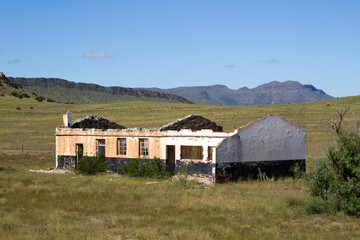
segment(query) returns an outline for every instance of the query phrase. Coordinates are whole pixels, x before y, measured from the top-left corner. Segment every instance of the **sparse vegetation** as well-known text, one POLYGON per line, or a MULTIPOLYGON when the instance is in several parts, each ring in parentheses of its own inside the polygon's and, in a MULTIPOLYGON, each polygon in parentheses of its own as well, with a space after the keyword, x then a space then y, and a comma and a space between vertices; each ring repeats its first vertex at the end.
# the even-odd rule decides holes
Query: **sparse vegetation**
POLYGON ((12 96, 17 97, 21 99, 22 98, 21 94, 17 93, 19 92, 13 91, 11 93, 12 96))
POLYGON ((7 81, 7 84, 13 88, 18 89, 22 89, 22 85, 11 81, 7 81))
POLYGON ((35 99, 36 100, 40 102, 44 101, 46 99, 44 97, 40 96, 36 96, 35 99))
POLYGON ((169 177, 173 174, 166 170, 166 166, 163 164, 159 158, 154 157, 154 159, 136 159, 129 162, 129 163, 122 166, 122 169, 118 169, 118 173, 121 174, 125 174, 130 176, 131 177, 141 177, 160 178, 164 178, 169 177))
POLYGON ((103 154, 101 154, 94 157, 86 156, 79 160, 77 167, 76 172, 80 174, 93 175, 97 174, 98 173, 104 172, 108 169, 107 168, 106 160, 103 154))
POLYGON ((345 111, 339 111, 339 120, 335 122, 330 122, 337 135, 337 146, 331 146, 329 149, 327 155, 329 157, 318 162, 314 170, 310 175, 308 185, 312 195, 319 197, 324 201, 326 211, 330 213, 334 213, 339 211, 343 211, 349 214, 360 216, 360 130, 359 122, 358 120, 355 126, 355 131, 350 132, 345 130, 343 127, 343 119, 348 109, 343 110, 345 111))
MULTIPOLYGON (((358 218, 341 214, 331 216, 315 213, 324 212, 321 198, 311 197, 304 179, 294 180, 290 178, 264 182, 250 181, 209 186, 186 180, 160 182, 156 184, 145 184, 158 180, 146 178, 131 178, 126 175, 112 174, 100 174, 95 176, 79 175, 57 175, 32 173, 25 170, 55 167, 55 147, 54 128, 62 124, 62 114, 69 110, 74 112, 74 119, 90 114, 101 116, 128 127, 159 127, 180 117, 194 113, 204 116, 224 126, 224 131, 232 131, 237 127, 270 113, 278 114, 306 128, 307 134, 307 171, 311 171, 317 161, 327 156, 324 149, 333 144, 336 137, 329 129, 327 120, 333 117, 334 111, 345 104, 349 105, 353 114, 360 116, 360 96, 336 99, 324 102, 262 106, 213 106, 144 102, 136 102, 90 105, 77 105, 55 104, 44 102, 40 103, 33 99, 20 99, 4 95, 0 100, 0 115, 5 117, 0 118, 0 151, 8 154, 0 154, 0 239, 184 239, 334 239, 355 239, 360 238, 358 218), (16 110, 17 106, 21 107, 21 111, 16 110), (21 152, 23 143, 25 151, 21 152), (328 102, 331 106, 325 107, 328 102)), ((351 126, 352 131, 355 118, 349 114, 344 119, 344 126, 351 126)))
POLYGON ((30 96, 26 93, 21 93, 14 91, 13 92, 12 90, 11 95, 20 99, 25 98, 30 98, 30 96))
POLYGON ((181 97, 175 95, 138 89, 119 87, 105 87, 94 84, 89 84, 83 83, 79 84, 62 79, 55 79, 53 78, 44 80, 42 77, 41 79, 35 78, 8 78, 13 81, 18 81, 23 84, 25 89, 40 94, 46 98, 54 99, 57 102, 65 102, 71 104, 75 103, 80 104, 110 103, 115 102, 144 101, 164 102, 187 103, 191 103, 190 101, 181 97))
POLYGON ((22 94, 22 97, 26 98, 30 98, 30 97, 27 93, 23 93, 25 94, 22 94))
POLYGON ((262 182, 270 180, 269 179, 269 178, 265 172, 261 172, 260 166, 258 169, 257 180, 258 182, 262 182))

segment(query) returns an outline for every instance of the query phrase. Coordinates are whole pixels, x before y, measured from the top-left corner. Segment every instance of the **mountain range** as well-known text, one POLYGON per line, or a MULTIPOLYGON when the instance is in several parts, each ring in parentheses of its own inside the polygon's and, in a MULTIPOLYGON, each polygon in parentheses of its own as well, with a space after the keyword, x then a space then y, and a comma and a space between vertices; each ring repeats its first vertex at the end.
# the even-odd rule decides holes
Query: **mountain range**
POLYGON ((9 80, 22 85, 24 89, 41 95, 59 102, 70 102, 80 104, 107 103, 129 101, 149 101, 164 102, 205 104, 210 105, 256 105, 279 104, 307 102, 332 99, 333 97, 318 89, 312 85, 304 85, 295 81, 289 81, 283 82, 273 81, 251 89, 244 87, 234 90, 222 85, 203 86, 193 87, 180 87, 168 89, 154 88, 142 88, 106 87, 95 84, 82 83, 78 83, 56 78, 18 78, 8 77, 9 80))
POLYGON ((138 89, 121 87, 106 87, 95 84, 79 83, 57 78, 30 78, 8 77, 9 80, 16 83, 21 84, 23 88, 29 91, 54 100, 58 102, 63 102, 81 104, 97 104, 118 102, 131 101, 144 101, 167 102, 191 104, 192 102, 180 96, 164 93, 138 89))
POLYGON ((181 96, 197 104, 228 105, 257 105, 278 104, 295 103, 316 101, 332 99, 333 97, 327 94, 323 91, 314 87, 313 85, 303 85, 296 81, 287 81, 283 82, 273 81, 268 83, 267 83, 251 89, 244 87, 234 90, 222 85, 203 86, 193 87, 180 87, 168 89, 154 88, 139 88, 141 89, 167 93, 181 96))

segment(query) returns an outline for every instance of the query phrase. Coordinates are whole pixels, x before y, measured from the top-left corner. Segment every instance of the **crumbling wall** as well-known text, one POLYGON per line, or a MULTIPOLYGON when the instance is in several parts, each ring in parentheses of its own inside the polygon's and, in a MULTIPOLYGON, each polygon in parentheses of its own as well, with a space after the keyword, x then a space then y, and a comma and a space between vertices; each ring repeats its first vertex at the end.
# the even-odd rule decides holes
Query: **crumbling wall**
POLYGON ((305 159, 298 160, 292 160, 272 161, 250 162, 243 162, 221 163, 216 163, 216 178, 215 182, 224 182, 242 180, 252 179, 256 179, 260 169, 261 172, 266 174, 269 178, 273 178, 277 179, 281 177, 286 177, 290 176, 294 177, 295 171, 293 170, 297 167, 299 171, 305 172, 306 166, 305 159))
POLYGON ((176 160, 175 174, 178 176, 187 177, 206 179, 209 183, 213 181, 212 166, 212 161, 207 161, 205 162, 201 160, 176 160))

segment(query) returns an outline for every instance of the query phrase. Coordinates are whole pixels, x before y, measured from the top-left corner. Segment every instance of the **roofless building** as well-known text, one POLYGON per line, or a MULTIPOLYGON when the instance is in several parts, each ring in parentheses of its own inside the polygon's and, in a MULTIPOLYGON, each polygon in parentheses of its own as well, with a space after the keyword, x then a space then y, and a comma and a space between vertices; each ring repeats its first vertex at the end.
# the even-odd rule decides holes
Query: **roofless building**
POLYGON ((170 171, 174 171, 176 175, 188 177, 210 182, 219 182, 256 177, 259 168, 270 177, 292 176, 294 167, 298 166, 300 170, 305 171, 306 134, 304 129, 276 115, 269 115, 263 118, 259 119, 231 132, 223 132, 223 128, 211 120, 195 115, 190 115, 163 126, 158 129, 148 129, 128 128, 100 117, 91 115, 72 122, 72 113, 68 112, 63 115, 64 125, 56 128, 56 169, 68 169, 75 168, 78 161, 84 156, 94 156, 98 154, 104 154, 109 168, 113 171, 122 167, 133 159, 146 158, 151 159, 155 157, 160 158, 170 171))

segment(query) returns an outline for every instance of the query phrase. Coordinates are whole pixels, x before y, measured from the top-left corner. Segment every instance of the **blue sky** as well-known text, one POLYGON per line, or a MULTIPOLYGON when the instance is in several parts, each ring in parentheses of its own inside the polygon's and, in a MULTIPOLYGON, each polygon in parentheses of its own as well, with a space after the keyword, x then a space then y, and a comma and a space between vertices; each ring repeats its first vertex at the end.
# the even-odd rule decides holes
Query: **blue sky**
POLYGON ((294 80, 306 84, 311 84, 336 97, 359 95, 360 65, 360 1, 307 0, 265 1, 251 0, 175 0, 159 1, 155 0, 83 1, 38 1, 1 0, 0 43, 0 68, 7 76, 22 77, 55 77, 77 82, 95 83, 106 86, 145 87, 171 88, 181 86, 194 86, 222 84, 234 89, 246 86, 250 88, 275 80, 279 81, 294 80))

